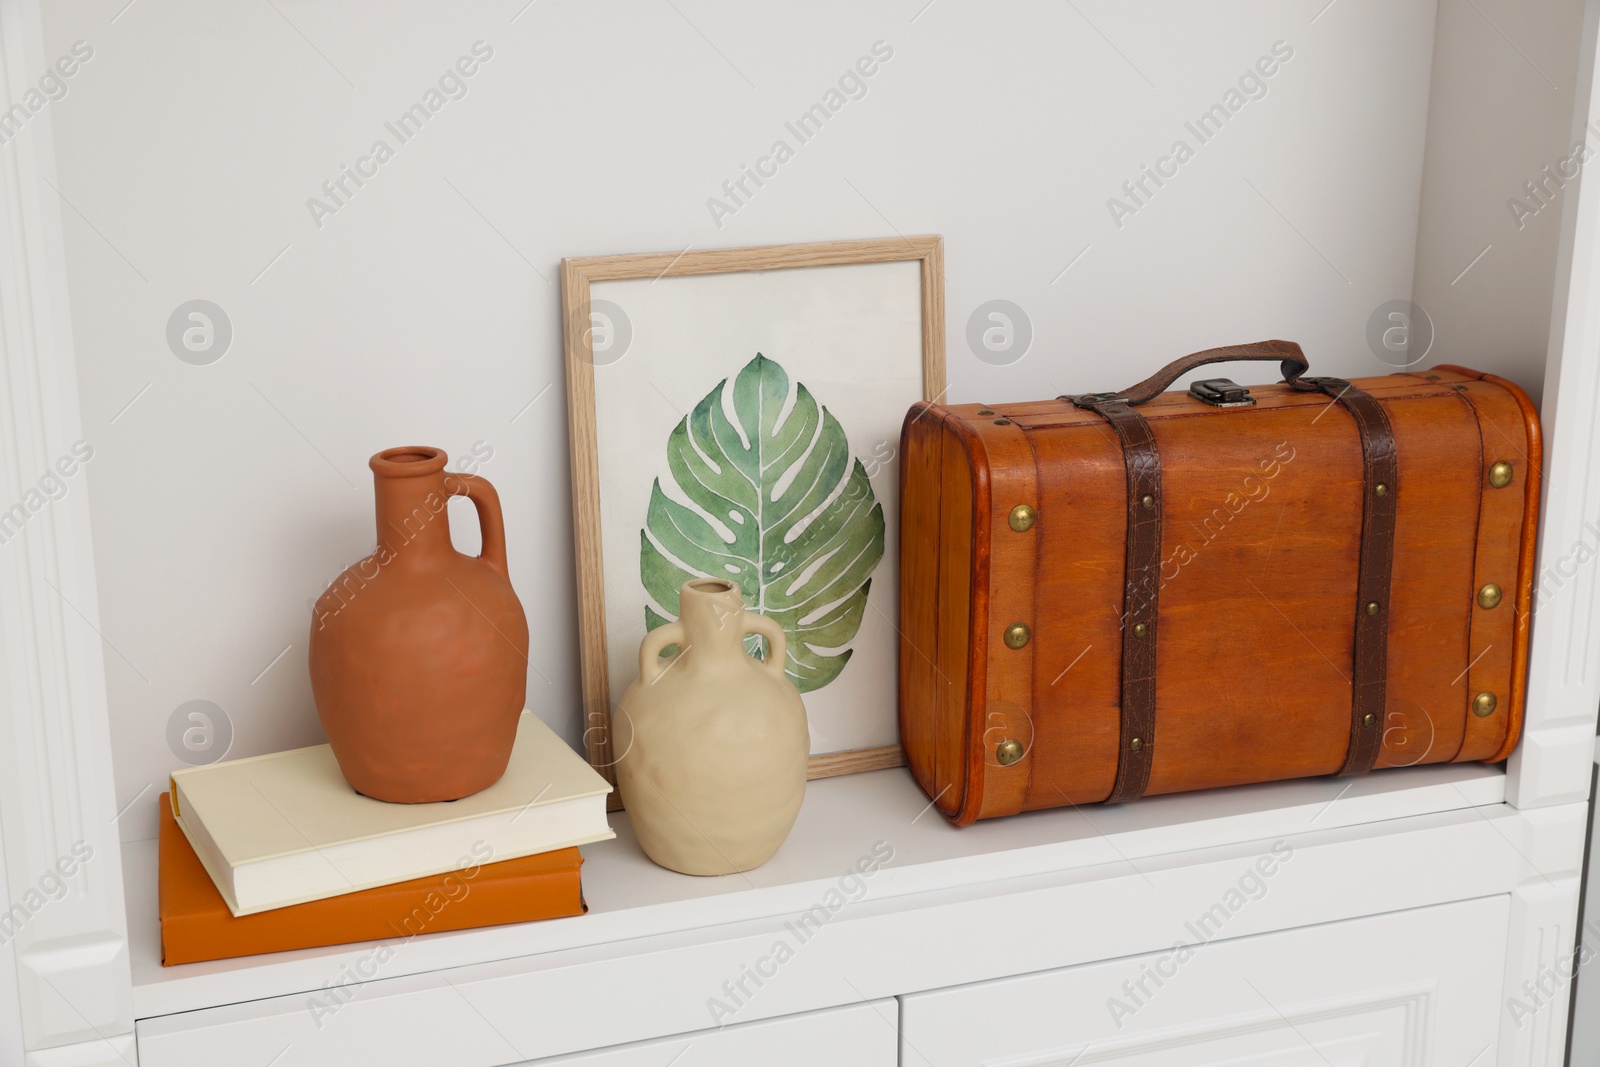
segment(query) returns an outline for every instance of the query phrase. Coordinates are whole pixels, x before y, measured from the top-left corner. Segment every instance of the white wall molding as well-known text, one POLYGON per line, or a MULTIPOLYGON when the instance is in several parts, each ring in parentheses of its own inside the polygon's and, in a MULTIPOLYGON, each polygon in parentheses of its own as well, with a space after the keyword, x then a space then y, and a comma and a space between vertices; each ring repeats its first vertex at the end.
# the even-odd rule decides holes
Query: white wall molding
POLYGON ((1498 1067, 1528 1067, 1560 1064, 1564 1060, 1571 989, 1577 963, 1573 953, 1581 879, 1577 871, 1563 876, 1531 879, 1513 891, 1503 993, 1498 1067))
POLYGON ((33 112, 26 95, 45 69, 39 9, 32 0, 0 6, 0 113, 19 105, 32 116, 0 150, 0 250, 0 505, 0 606, 0 816, 4 829, 7 912, 0 919, 0 935, 12 948, 28 1064, 125 1062, 130 1054, 131 995, 107 708, 87 496, 80 483, 52 501, 37 486, 81 437, 77 384, 69 320, 59 207, 52 188, 53 152, 48 104, 33 112), (35 1050, 88 1042, 85 1053, 44 1054, 35 1050))
MULTIPOLYGON (((1508 764, 1508 802, 1521 808, 1557 804, 1588 798, 1600 689, 1600 541, 1591 530, 1600 528, 1600 455, 1594 438, 1600 403, 1600 223, 1600 187, 1586 174, 1565 204, 1541 416, 1545 443, 1542 524, 1537 564, 1544 595, 1536 596, 1529 664, 1527 712, 1522 741, 1508 764)), ((1600 3, 1590 0, 1586 7, 1573 121, 1573 140, 1582 140, 1589 117, 1596 114, 1595 51, 1600 28, 1600 3)))

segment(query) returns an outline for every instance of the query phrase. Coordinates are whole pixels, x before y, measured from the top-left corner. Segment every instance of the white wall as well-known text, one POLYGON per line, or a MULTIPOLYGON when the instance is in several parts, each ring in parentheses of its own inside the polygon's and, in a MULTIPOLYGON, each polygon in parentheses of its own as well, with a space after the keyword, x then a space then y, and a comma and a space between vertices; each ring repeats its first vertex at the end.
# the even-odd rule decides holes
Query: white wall
MULTIPOLYGON (((1571 129, 1583 16, 1583 0, 1544 0, 1536 5, 1510 0, 1444 0, 1439 4, 1415 281, 1415 302, 1427 311, 1435 327, 1435 346, 1427 362, 1455 362, 1515 379, 1538 401, 1542 393, 1557 249, 1563 212, 1576 185, 1541 175, 1541 168, 1569 157, 1575 141, 1571 129), (1530 196, 1523 183, 1544 181, 1541 199, 1530 196)), ((1588 143, 1600 159, 1600 134, 1589 132, 1588 143)))
MULTIPOLYGON (((83 478, 92 496, 121 802, 178 766, 165 738, 169 715, 188 699, 214 700, 232 720, 234 757, 321 740, 304 671, 309 597, 372 543, 367 455, 396 443, 434 443, 460 455, 482 440, 495 450, 484 470, 505 499, 512 573, 534 625, 530 701, 573 742, 578 736, 575 622, 556 269, 560 256, 931 232, 947 237, 950 397, 994 402, 1124 386, 1191 349, 1272 336, 1300 340, 1322 373, 1383 373, 1364 336, 1374 307, 1412 292, 1435 8, 1426 0, 1188 3, 813 3, 764 8, 710 0, 475 5, 97 0, 48 12, 52 55, 83 39, 95 50, 53 106, 87 432, 96 452, 83 478), (305 203, 479 39, 494 48, 463 99, 450 102, 336 214, 315 225, 305 203), (715 225, 706 202, 881 39, 894 58, 736 214, 715 225), (1106 199, 1169 149, 1278 40, 1294 57, 1120 229, 1106 199), (181 363, 164 340, 168 315, 194 297, 219 303, 236 332, 226 357, 207 367, 181 363), (980 363, 965 341, 968 316, 994 297, 1022 305, 1035 331, 1030 351, 1009 367, 980 363)), ((154 834, 149 797, 121 820, 127 837, 154 834)), ((1265 368, 1233 368, 1241 381, 1268 380, 1265 368)))
MULTIPOLYGON (((16 968, 16 953, 14 939, 7 939, 0 946, 0 1067, 22 1067, 24 1056, 24 1044, 20 994, 16 968)), ((0 907, 8 911, 12 906, 5 851, 0 843, 0 907)))

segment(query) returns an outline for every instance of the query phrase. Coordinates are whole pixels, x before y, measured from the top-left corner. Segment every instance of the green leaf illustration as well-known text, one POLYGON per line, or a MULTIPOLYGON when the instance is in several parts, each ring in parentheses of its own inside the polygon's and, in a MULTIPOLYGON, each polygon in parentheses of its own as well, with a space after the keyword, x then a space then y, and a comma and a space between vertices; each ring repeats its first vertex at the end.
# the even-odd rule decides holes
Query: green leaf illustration
MULTIPOLYGON (((845 668, 866 609, 871 575, 884 554, 884 517, 861 461, 852 459, 844 429, 801 383, 789 405, 790 378, 778 363, 759 354, 738 372, 732 384, 733 420, 725 409, 726 378, 719 382, 671 432, 667 445, 668 470, 691 508, 669 498, 655 481, 641 538, 641 578, 656 606, 645 606, 646 626, 652 630, 677 616, 679 586, 699 576, 737 581, 749 609, 773 617, 789 638, 786 672, 801 692, 815 691, 831 683, 845 668)), ((750 649, 758 651, 762 639, 750 638, 750 649)))

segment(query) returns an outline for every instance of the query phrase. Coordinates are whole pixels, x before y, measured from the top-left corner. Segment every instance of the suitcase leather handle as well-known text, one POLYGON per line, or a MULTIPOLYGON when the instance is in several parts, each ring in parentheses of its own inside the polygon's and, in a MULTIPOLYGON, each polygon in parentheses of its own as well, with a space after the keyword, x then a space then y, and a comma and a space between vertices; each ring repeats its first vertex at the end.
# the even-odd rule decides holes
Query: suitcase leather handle
MULTIPOLYGON (((1194 353, 1174 361, 1150 377, 1126 390, 1113 394, 1089 394, 1096 399, 1119 398, 1129 406, 1142 405, 1164 392, 1181 376, 1197 368, 1208 364, 1241 361, 1280 361, 1283 380, 1293 386, 1298 378, 1309 370, 1309 363, 1300 346, 1292 341, 1270 340, 1255 343, 1221 347, 1194 353)), ((1078 404, 1085 407, 1093 404, 1078 404)))

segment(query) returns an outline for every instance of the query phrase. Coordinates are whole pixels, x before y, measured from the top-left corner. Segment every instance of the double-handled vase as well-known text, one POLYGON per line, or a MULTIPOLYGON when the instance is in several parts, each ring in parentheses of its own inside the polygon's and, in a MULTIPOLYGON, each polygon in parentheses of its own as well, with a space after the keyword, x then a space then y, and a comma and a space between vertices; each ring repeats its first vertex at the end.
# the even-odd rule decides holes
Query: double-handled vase
POLYGON ((745 609, 739 586, 725 579, 692 579, 680 589, 680 618, 648 633, 639 651, 639 678, 626 690, 615 717, 614 739, 618 785, 638 841, 649 857, 661 866, 690 875, 720 875, 757 868, 777 851, 792 828, 804 797, 810 746, 805 708, 798 691, 785 673, 788 640, 774 620, 745 609), (756 660, 745 651, 745 637, 752 633, 765 639, 765 660, 756 660))

